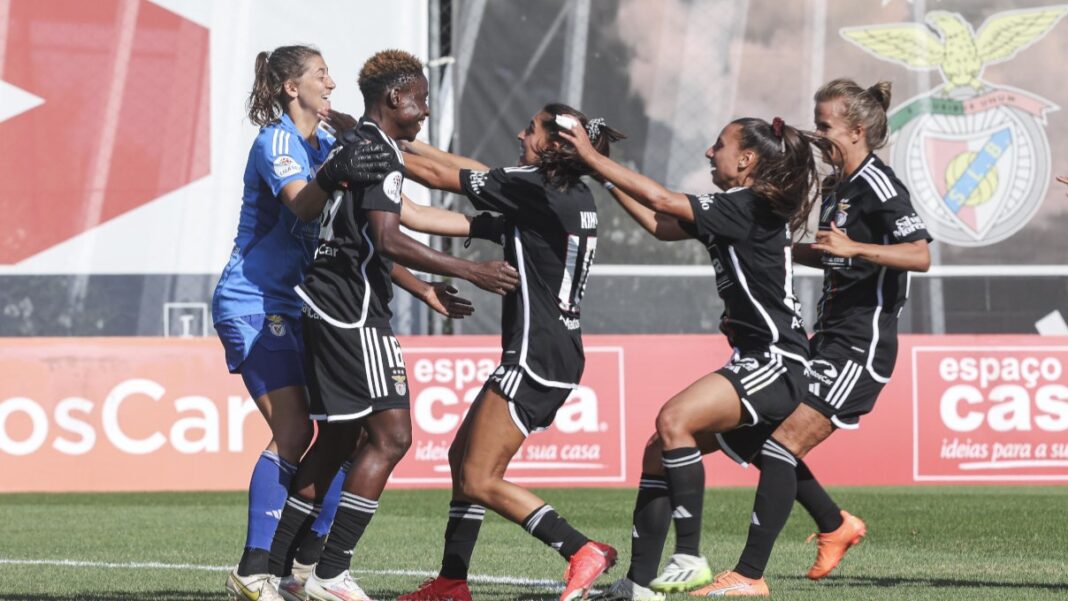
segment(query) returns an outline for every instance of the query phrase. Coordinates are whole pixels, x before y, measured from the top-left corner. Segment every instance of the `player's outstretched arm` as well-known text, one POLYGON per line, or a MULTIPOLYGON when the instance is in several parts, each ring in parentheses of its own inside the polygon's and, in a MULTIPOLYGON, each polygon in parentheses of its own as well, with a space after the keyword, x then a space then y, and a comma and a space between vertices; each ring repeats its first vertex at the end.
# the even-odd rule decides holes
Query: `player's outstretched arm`
POLYGON ((465 169, 477 171, 489 171, 490 167, 474 159, 450 153, 418 140, 402 143, 402 149, 407 153, 423 157, 443 164, 456 169, 465 169))
POLYGON ((472 218, 461 213, 441 208, 423 205, 413 202, 407 196, 402 195, 401 225, 412 230, 433 235, 457 237, 465 237, 470 236, 470 223, 472 218))
POLYGON ((400 215, 388 211, 372 210, 368 212, 373 244, 383 255, 404 266, 419 271, 464 279, 487 291, 503 295, 515 289, 519 282, 518 273, 511 265, 503 261, 472 262, 437 251, 415 240, 400 231, 400 215))
MULTIPOLYGON (((403 150, 407 153, 425 157, 457 169, 466 169, 482 171, 486 171, 491 168, 476 160, 444 151, 418 140, 410 142, 404 141, 399 142, 403 150)), ((342 132, 356 127, 358 120, 348 114, 333 109, 329 109, 318 114, 321 120, 337 132, 342 132)))
POLYGON ((640 203, 624 192, 617 186, 612 186, 609 190, 613 197, 641 227, 658 239, 665 241, 675 241, 693 238, 680 225, 678 219, 656 212, 640 203))
POLYGON ((460 180, 460 169, 422 156, 405 153, 404 176, 428 187, 459 194, 463 192, 460 180))
POLYGON ((395 264, 390 274, 392 281, 399 286, 421 300, 436 312, 450 318, 460 319, 475 312, 469 299, 458 296, 455 288, 444 282, 429 283, 422 280, 401 265, 395 264))
POLYGON ((883 245, 884 244, 867 244, 854 241, 832 222, 831 229, 817 232, 816 241, 811 247, 815 250, 825 252, 841 257, 859 257, 876 264, 896 269, 908 271, 926 272, 930 266, 930 255, 927 240, 922 240, 883 245))
POLYGON ((594 171, 604 179, 611 182, 638 202, 653 211, 690 222, 695 219, 692 207, 688 198, 685 194, 669 190, 654 180, 628 168, 599 153, 591 144, 584 128, 580 125, 576 125, 570 129, 561 129, 560 136, 574 145, 580 157, 594 171))

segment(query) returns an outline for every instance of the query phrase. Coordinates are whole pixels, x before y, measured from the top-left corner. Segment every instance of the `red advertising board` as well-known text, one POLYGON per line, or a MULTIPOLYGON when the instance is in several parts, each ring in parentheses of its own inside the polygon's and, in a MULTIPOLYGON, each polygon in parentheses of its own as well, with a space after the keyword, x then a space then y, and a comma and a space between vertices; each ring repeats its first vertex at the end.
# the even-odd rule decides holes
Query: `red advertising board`
POLYGON ((0 203, 6 217, 0 223, 0 265, 16 263, 109 220, 129 212, 209 174, 211 148, 209 30, 147 0, 50 0, 16 0, 3 3, 1 26, 7 39, 0 54, 0 73, 8 84, 42 99, 39 105, 0 124, 0 179, 10 184, 0 203), (33 140, 63 140, 64 168, 55 168, 57 147, 49 143, 27 143, 33 140))
MULTIPOLYGON (((620 346, 588 346, 586 350, 587 372, 595 374, 594 381, 575 390, 558 412, 551 428, 532 436, 513 460, 507 473, 509 479, 519 483, 622 484, 627 480, 624 380, 624 348, 620 346)), ((464 415, 486 380, 498 364, 501 348, 492 346, 426 346, 408 343, 405 355, 412 391, 413 446, 405 460, 396 468, 391 480, 398 485, 448 485, 450 481, 447 451, 464 415)))
POLYGON ((1068 346, 988 342, 981 345, 915 345, 911 352, 913 390, 914 456, 913 478, 918 481, 950 482, 955 481, 1066 481, 1068 477, 1068 379, 1064 371, 1068 361, 1068 346))
MULTIPOLYGON (((238 377, 226 374, 220 345, 213 339, 65 338, 61 339, 0 339, 0 491, 223 490, 244 488, 252 465, 270 436, 238 377)), ((1068 480, 1068 339, 1031 336, 904 336, 895 372, 871 415, 862 419, 860 431, 839 431, 806 459, 825 483, 851 485, 901 485, 917 483, 1048 483, 1068 480)), ((538 486, 633 486, 638 479, 643 446, 653 430, 658 408, 677 391, 727 361, 729 349, 721 336, 586 336, 587 366, 581 387, 571 395, 548 430, 531 435, 507 474, 515 481, 538 486)), ((402 337, 410 384, 414 445, 394 473, 391 487, 447 487, 447 449, 461 418, 500 356, 497 337, 402 337)), ((709 486, 752 485, 757 475, 719 456, 706 461, 709 486)))

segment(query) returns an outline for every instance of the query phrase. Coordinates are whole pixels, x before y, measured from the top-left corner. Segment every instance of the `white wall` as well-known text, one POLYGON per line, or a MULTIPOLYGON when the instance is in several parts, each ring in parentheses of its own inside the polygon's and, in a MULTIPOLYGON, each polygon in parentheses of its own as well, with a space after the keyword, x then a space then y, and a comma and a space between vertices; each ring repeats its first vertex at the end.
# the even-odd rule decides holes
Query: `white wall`
POLYGON ((257 52, 292 43, 310 43, 320 48, 338 86, 331 97, 334 108, 357 115, 364 109, 355 79, 361 65, 371 54, 386 48, 399 48, 427 58, 427 0, 392 1, 344 0, 285 1, 281 0, 151 0, 156 4, 210 29, 211 64, 211 174, 14 265, 0 265, 0 274, 145 273, 214 273, 222 270, 232 247, 242 194, 242 177, 249 147, 258 129, 245 117, 244 103, 252 83, 254 59, 257 52))

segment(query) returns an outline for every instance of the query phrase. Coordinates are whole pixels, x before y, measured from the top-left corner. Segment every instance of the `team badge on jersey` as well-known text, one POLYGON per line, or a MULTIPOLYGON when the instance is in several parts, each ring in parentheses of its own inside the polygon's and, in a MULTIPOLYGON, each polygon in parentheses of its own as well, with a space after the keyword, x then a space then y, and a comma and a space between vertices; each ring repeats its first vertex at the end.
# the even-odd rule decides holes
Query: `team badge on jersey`
POLYGON ((396 375, 391 376, 394 382, 394 386, 395 390, 398 395, 403 395, 407 392, 406 375, 398 375, 394 374, 396 375))
POLYGON ((396 203, 401 203, 401 192, 403 181, 403 175, 398 171, 394 171, 386 176, 382 184, 384 192, 389 199, 396 203))
POLYGON ((835 225, 840 228, 844 227, 848 219, 848 211, 850 207, 848 200, 843 200, 838 203, 837 208, 837 212, 835 216, 835 225))
POLYGON ((284 319, 281 315, 267 315, 268 325, 269 330, 275 337, 283 337, 286 333, 286 325, 284 319))
POLYGON ((284 178, 295 174, 299 174, 302 170, 301 165, 294 159, 287 155, 280 155, 273 162, 273 169, 276 176, 280 178, 284 178))
POLYGON ((1046 35, 1068 12, 1068 7, 1052 6, 998 13, 989 17, 977 30, 959 14, 933 10, 922 23, 899 23, 840 29, 840 34, 872 55, 904 66, 914 71, 939 70, 944 82, 929 92, 910 99, 888 116, 893 145, 891 163, 912 193, 914 205, 935 239, 959 246, 985 246, 1004 240, 1024 227, 1038 210, 1050 186, 1050 149, 1045 130, 1047 112, 1060 108, 1046 99, 1012 87, 993 84, 982 79, 984 65, 1005 62, 1046 35))

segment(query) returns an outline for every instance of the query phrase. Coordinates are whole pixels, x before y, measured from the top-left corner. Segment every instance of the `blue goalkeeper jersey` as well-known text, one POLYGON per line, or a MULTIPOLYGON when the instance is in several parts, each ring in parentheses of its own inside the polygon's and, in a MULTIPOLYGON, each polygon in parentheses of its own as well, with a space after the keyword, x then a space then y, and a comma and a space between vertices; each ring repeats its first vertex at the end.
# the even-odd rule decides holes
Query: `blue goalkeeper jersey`
POLYGON ((279 314, 299 318, 302 303, 293 288, 302 281, 305 270, 313 259, 319 231, 318 219, 305 224, 278 198, 282 188, 293 181, 312 179, 319 166, 325 161, 335 141, 333 137, 321 130, 316 130, 318 150, 304 139, 288 115, 260 129, 250 151, 244 176, 244 189, 237 235, 232 253, 216 287, 213 298, 213 322, 217 323, 237 317, 260 314, 279 314))

